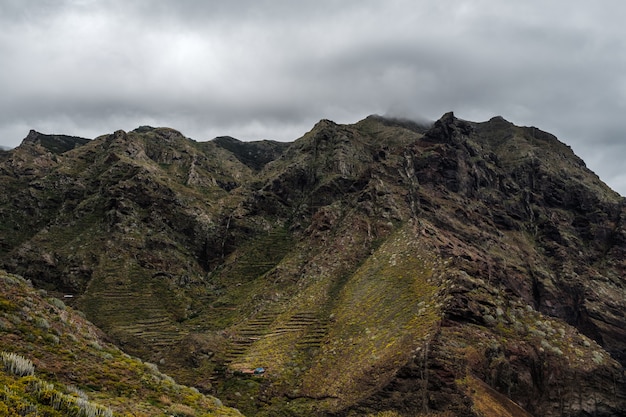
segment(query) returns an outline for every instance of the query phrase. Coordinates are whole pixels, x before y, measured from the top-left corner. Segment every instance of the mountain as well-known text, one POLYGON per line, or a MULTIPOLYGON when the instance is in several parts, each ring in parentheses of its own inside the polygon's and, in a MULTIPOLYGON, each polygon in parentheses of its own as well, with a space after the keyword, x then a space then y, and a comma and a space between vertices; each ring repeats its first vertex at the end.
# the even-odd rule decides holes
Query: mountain
POLYGON ((125 351, 155 364, 180 382, 212 394, 250 416, 416 416, 615 416, 626 411, 625 200, 603 183, 568 146, 535 127, 517 127, 499 116, 482 123, 460 120, 450 112, 430 126, 375 116, 347 126, 323 119, 294 143, 242 142, 228 136, 197 143, 172 129, 143 126, 131 132, 120 131, 91 140, 28 140, 0 157, 0 180, 6 192, 0 196, 0 266, 56 296, 72 295, 71 303, 125 351))

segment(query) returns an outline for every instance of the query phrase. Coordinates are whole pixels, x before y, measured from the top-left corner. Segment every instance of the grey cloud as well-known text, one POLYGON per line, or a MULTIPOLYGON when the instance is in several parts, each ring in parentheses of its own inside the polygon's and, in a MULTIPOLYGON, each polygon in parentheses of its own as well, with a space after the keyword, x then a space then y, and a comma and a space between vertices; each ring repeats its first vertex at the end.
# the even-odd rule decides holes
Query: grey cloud
POLYGON ((121 128, 129 130, 141 124, 169 125, 200 141, 219 135, 232 135, 246 140, 263 138, 293 140, 309 130, 321 117, 348 124, 373 113, 434 119, 450 109, 463 118, 480 121, 499 114, 517 124, 533 125, 553 133, 570 145, 610 185, 626 195, 620 157, 626 154, 622 113, 626 104, 626 32, 621 21, 623 5, 617 0, 595 5, 585 1, 523 2, 514 3, 491 0, 407 1, 236 1, 228 2, 141 0, 130 2, 121 0, 9 1, 0 2, 0 53, 4 60, 0 70, 0 144, 15 146, 30 128, 92 137, 121 128))

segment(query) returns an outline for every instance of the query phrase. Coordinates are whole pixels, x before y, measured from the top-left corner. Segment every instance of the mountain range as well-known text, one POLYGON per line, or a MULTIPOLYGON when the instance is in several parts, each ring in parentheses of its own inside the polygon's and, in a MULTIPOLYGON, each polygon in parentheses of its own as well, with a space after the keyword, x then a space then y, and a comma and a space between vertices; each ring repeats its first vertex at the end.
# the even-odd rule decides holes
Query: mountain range
POLYGON ((30 281, 34 287, 80 311, 112 344, 204 394, 213 395, 248 416, 626 416, 626 200, 608 187, 562 141, 538 128, 516 126, 499 116, 482 123, 461 120, 449 112, 430 125, 372 115, 348 126, 321 119, 307 134, 289 144, 271 141, 243 142, 227 136, 199 143, 172 129, 143 126, 129 132, 119 131, 92 139, 30 132, 18 148, 0 152, 0 268, 30 281))

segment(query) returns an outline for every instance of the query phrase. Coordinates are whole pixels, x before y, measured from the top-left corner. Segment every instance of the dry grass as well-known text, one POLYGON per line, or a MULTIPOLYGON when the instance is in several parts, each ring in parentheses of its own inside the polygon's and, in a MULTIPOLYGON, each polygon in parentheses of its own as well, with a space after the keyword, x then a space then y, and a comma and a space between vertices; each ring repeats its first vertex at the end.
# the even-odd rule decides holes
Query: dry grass
POLYGON ((385 383, 397 369, 408 361, 410 353, 428 340, 440 317, 439 307, 436 298, 439 261, 430 256, 411 239, 411 229, 408 227, 399 231, 380 247, 378 251, 365 262, 348 281, 339 296, 329 334, 329 342, 323 346, 316 363, 305 377, 304 386, 311 395, 334 397, 349 402, 367 395, 385 383))
POLYGON ((465 380, 467 392, 473 402, 475 411, 482 417, 533 417, 531 415, 505 396, 496 391, 480 380, 469 375, 465 380))

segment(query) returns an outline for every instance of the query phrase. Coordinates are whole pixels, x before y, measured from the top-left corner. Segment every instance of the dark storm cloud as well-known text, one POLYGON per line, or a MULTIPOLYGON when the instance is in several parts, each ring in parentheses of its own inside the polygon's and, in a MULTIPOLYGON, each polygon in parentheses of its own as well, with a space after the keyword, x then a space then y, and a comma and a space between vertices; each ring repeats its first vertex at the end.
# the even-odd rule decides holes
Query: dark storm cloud
POLYGON ((0 69, 0 145, 16 146, 29 129, 94 137, 121 128, 128 130, 142 124, 171 126, 200 141, 219 135, 231 135, 245 140, 267 138, 292 141, 311 128, 322 117, 349 124, 373 113, 402 117, 435 119, 451 109, 461 118, 482 122, 498 114, 517 124, 535 126, 551 132, 570 145, 609 185, 626 195, 626 180, 621 168, 626 149, 624 110, 626 103, 626 33, 621 20, 622 2, 551 1, 501 2, 493 0, 389 1, 205 1, 125 0, 27 1, 0 1, 0 53, 4 60, 0 69))

